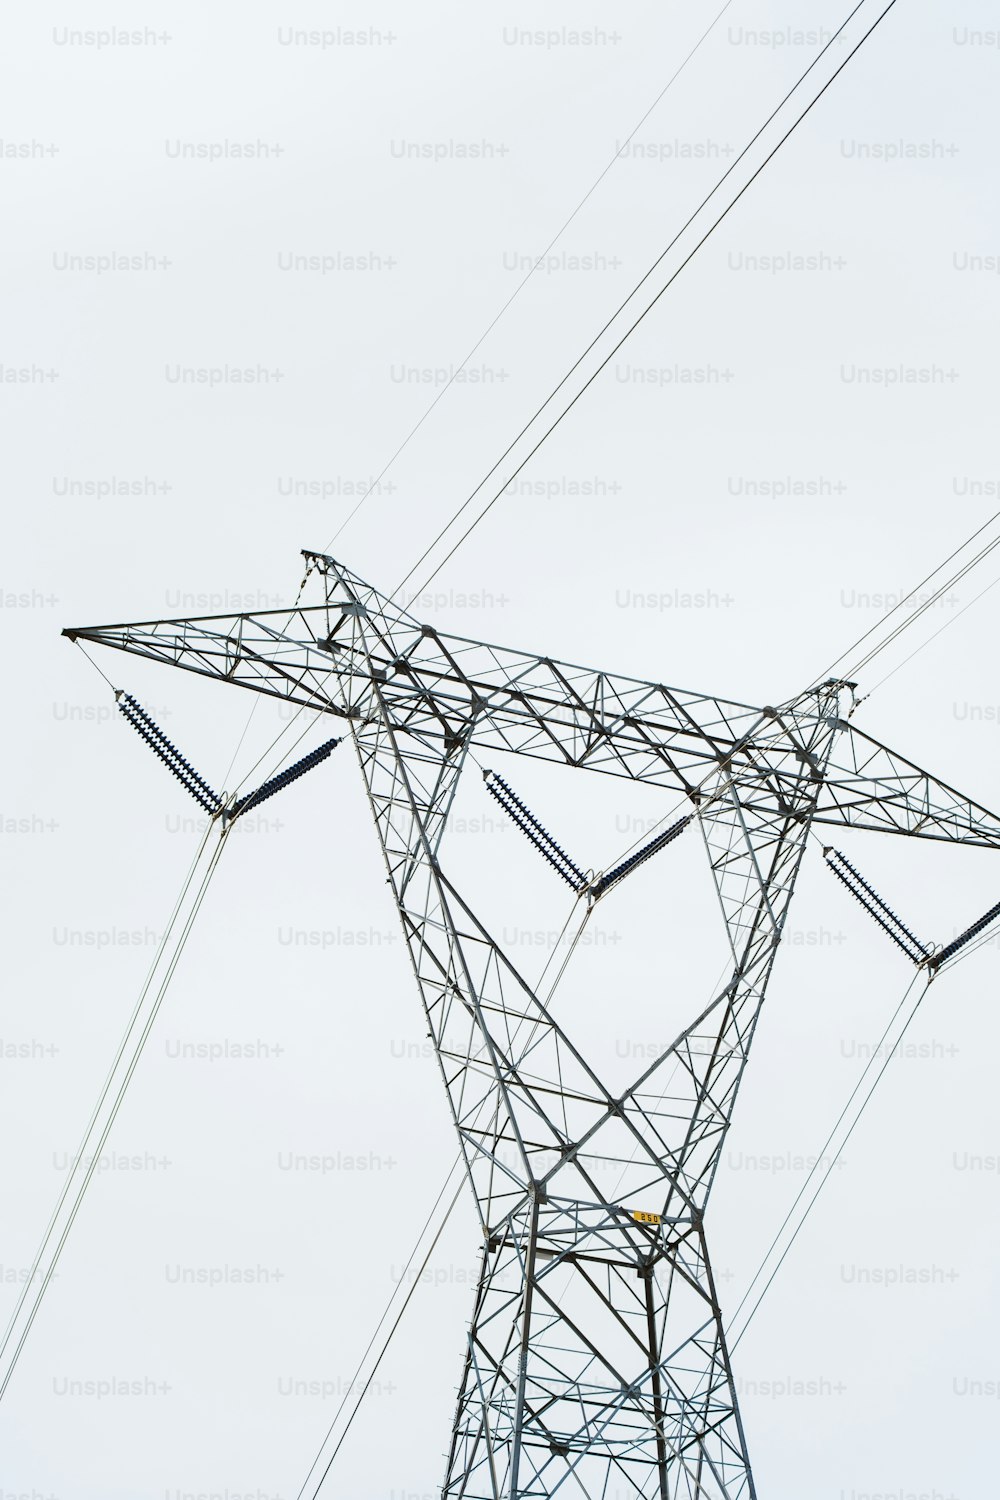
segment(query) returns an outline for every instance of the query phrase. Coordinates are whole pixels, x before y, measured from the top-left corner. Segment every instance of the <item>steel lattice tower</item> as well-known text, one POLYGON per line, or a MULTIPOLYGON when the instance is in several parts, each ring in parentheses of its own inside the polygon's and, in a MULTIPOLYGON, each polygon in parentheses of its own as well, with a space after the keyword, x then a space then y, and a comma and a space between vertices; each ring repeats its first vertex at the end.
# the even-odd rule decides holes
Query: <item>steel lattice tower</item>
MULTIPOLYGON (((850 722, 854 684, 831 679, 778 706, 758 708, 447 635, 417 620, 326 555, 306 553, 309 570, 321 580, 323 602, 290 610, 76 629, 65 633, 225 681, 339 718, 353 739, 482 1227, 482 1260, 442 1495, 469 1500, 580 1494, 599 1500, 750 1500, 755 1492, 705 1234, 706 1208, 809 833, 818 824, 1000 848, 1000 819, 863 733, 850 722), (682 799, 704 838, 732 953, 730 978, 673 1043, 622 1092, 612 1093, 601 1080, 601 1059, 587 1059, 449 878, 445 834, 449 810, 473 746, 653 784, 682 799)), ((635 859, 600 879, 566 877, 592 902, 628 873, 635 859)), ((560 869, 563 853, 548 839, 548 856, 560 869)), ((914 962, 941 962, 917 945, 914 962)))

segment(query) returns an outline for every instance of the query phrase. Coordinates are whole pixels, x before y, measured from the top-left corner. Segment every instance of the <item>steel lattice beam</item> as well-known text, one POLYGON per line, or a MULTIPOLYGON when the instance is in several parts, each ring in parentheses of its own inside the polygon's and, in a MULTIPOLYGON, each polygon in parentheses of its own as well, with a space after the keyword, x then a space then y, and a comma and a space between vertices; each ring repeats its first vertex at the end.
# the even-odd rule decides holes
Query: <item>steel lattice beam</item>
POLYGON ((581 1493, 597 1500, 753 1500, 754 1488, 705 1236, 704 1216, 811 826, 825 824, 1000 848, 1000 818, 855 729, 847 718, 853 685, 831 680, 783 705, 756 707, 449 636, 422 624, 327 556, 306 558, 324 594, 319 604, 284 611, 84 628, 66 633, 320 710, 346 723, 354 743, 483 1232, 483 1257, 442 1495, 475 1500, 581 1493), (452 882, 442 844, 449 812, 471 747, 522 755, 656 785, 683 798, 704 839, 732 956, 728 981, 665 1051, 622 1091, 607 1088, 599 1058, 588 1058, 452 882), (657 1210, 636 1218, 638 1202, 657 1210))

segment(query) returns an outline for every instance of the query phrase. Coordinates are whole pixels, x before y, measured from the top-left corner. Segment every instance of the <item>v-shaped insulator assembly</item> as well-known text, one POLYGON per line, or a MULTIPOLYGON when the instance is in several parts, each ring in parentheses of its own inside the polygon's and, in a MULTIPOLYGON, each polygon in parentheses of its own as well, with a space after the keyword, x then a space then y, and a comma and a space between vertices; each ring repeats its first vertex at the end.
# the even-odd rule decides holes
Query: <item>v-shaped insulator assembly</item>
POLYGON ((654 837, 640 849, 594 881, 589 881, 576 865, 502 778, 494 772, 486 770, 484 776, 487 789, 536 848, 578 894, 586 894, 595 900, 604 894, 640 865, 671 843, 691 823, 692 815, 685 816, 654 837))
POLYGON ((1000 916, 1000 902, 992 907, 952 941, 935 952, 918 941, 894 913, 839 851, 828 848, 824 850, 828 865, 878 923, 917 966, 925 965, 932 975, 947 961, 974 939, 1000 916))
POLYGON ((130 694, 116 693, 119 708, 130 724, 207 813, 213 816, 223 813, 224 822, 229 823, 274 795, 324 761, 339 744, 339 739, 331 739, 265 782, 254 791, 236 800, 228 807, 186 760, 136 700, 130 694))

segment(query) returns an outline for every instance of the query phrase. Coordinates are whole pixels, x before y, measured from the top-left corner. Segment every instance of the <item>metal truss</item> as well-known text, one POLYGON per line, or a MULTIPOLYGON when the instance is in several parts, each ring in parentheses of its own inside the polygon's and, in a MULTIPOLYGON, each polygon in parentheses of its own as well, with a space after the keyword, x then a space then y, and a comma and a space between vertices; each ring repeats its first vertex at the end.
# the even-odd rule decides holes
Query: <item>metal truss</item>
MULTIPOLYGON (((606 1500, 753 1500, 754 1487, 704 1230, 705 1212, 810 829, 817 824, 1000 848, 1000 818, 857 730, 849 721, 854 684, 831 680, 782 705, 759 707, 645 682, 444 634, 415 619, 329 557, 305 554, 323 601, 291 610, 74 629, 66 634, 240 685, 342 719, 353 738, 482 1228, 482 1260, 442 1495, 471 1500, 575 1494, 606 1500), (620 1092, 602 1083, 600 1058, 589 1058, 449 878, 444 832, 459 780, 475 750, 516 754, 660 786, 683 801, 704 839, 729 941, 732 968, 723 988, 650 1066, 620 1092)), ((600 900, 611 882, 598 876, 578 891, 581 902, 600 900)))

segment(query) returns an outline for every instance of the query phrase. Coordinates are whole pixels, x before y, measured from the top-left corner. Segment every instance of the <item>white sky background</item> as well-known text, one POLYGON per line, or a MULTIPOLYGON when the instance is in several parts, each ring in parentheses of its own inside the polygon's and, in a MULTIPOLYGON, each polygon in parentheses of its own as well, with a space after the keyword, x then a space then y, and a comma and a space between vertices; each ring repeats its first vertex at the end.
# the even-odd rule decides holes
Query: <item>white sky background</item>
MULTIPOLYGON (((295 597, 303 547, 324 548, 355 502, 343 492, 380 471, 439 388, 404 373, 457 365, 599 173, 719 7, 554 5, 29 7, 4 19, 0 136, 42 153, 5 160, 3 370, 43 372, 0 387, 9 538, 2 584, 10 714, 2 838, 8 859, 0 1293, 11 1307, 37 1242, 195 845, 197 810, 120 722, 107 686, 58 631, 65 625, 276 606, 295 597), (278 369, 281 381, 210 388, 173 382, 175 367, 278 369), (177 160, 177 141, 281 146, 264 160, 177 160), (170 37, 134 47, 63 44, 64 31, 120 25, 170 37), (402 143, 490 143, 488 160, 401 160, 402 143), (369 29, 369 46, 280 45, 285 29, 369 29), (516 45, 514 30, 597 27, 597 45, 516 45), (287 271, 285 256, 373 256, 376 270, 287 271), (156 261, 140 271, 67 270, 65 257, 114 254, 156 261)), ((914 584, 995 509, 998 281, 966 258, 1000 256, 995 170, 1000 50, 969 35, 1000 28, 995 6, 901 3, 579 405, 414 609, 444 629, 757 703, 791 696, 879 617, 878 599, 914 584), (905 389, 858 384, 852 372, 906 367, 940 373, 905 389), (760 273, 745 256, 820 256, 820 270, 760 273), (860 146, 927 146, 922 158, 882 161, 860 146), (679 371, 731 374, 681 386, 679 371)), ((425 1036, 355 763, 344 750, 234 836, 112 1138, 146 1169, 98 1174, 0 1412, 0 1493, 94 1500, 200 1493, 294 1498, 336 1401, 286 1395, 288 1381, 347 1382, 454 1153, 444 1100, 425 1036), (229 1062, 178 1061, 178 1042, 261 1042, 271 1055, 229 1062), (367 1173, 280 1171, 286 1152, 371 1156, 367 1173), (265 1268, 263 1285, 177 1285, 176 1268, 265 1268), (145 1396, 64 1395, 66 1381, 140 1382, 145 1396), (328 936, 289 946, 288 929, 328 936)), ((884 1083, 736 1356, 744 1417, 761 1500, 919 1495, 973 1500, 993 1472, 993 1406, 969 1382, 996 1382, 998 1176, 969 1162, 999 1154, 995 943, 936 984, 884 1083), (922 1285, 864 1285, 886 1269, 926 1275, 922 1285)), ((534 277, 472 360, 487 382, 453 386, 336 545, 337 555, 378 586, 392 589, 657 253, 809 59, 809 47, 750 45, 747 32, 836 26, 848 7, 735 3, 636 138, 664 159, 622 157, 556 248, 572 260, 534 277), (677 143, 708 143, 709 159, 678 160, 677 143)), ((725 1302, 734 1305, 817 1150, 910 976, 905 963, 810 851, 709 1213, 725 1302)), ((724 957, 709 873, 694 844, 665 855, 600 915, 609 933, 563 998, 615 1066, 672 1036, 664 1015, 697 1010, 724 957)), ((441 1481, 478 1245, 471 1211, 462 1204, 323 1493, 372 1500, 432 1497, 441 1481)), ((997 573, 987 564, 878 660, 864 692, 943 623, 949 627, 865 703, 856 722, 989 806, 1000 806, 999 590, 958 614, 997 573)), ((987 854, 859 837, 836 839, 919 934, 945 941, 999 898, 1000 870, 987 854)), ((567 915, 558 882, 508 829, 474 775, 462 788, 452 857, 494 925, 549 931, 567 915)), ((211 783, 222 781, 253 700, 217 685, 104 652, 100 667, 141 700, 211 783)), ((504 773, 583 864, 608 864, 661 803, 615 782, 524 765, 504 773)), ((278 708, 261 701, 237 765, 241 775, 284 723, 278 708)))

